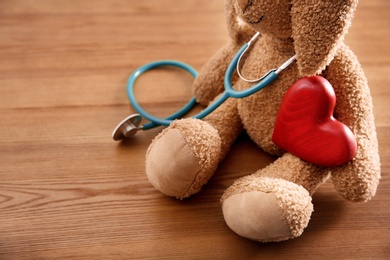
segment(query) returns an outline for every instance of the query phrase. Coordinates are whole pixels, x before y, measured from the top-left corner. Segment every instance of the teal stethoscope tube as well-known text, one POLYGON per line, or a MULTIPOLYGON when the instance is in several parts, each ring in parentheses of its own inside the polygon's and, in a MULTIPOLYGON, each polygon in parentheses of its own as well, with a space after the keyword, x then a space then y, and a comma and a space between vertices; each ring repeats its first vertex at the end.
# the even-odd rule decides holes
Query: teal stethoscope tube
MULTIPOLYGON (((181 68, 187 71, 195 78, 198 74, 194 68, 182 62, 170 60, 164 60, 145 64, 147 65, 142 66, 133 72, 128 81, 127 88, 128 99, 136 111, 143 117, 149 120, 151 122, 141 126, 144 131, 161 125, 168 126, 175 119, 183 117, 188 112, 192 109, 196 102, 194 97, 184 106, 179 110, 173 114, 163 119, 153 116, 142 108, 137 101, 134 94, 134 85, 137 78, 145 72, 152 69, 163 66, 171 66, 181 68)), ((230 97, 235 98, 243 98, 251 95, 257 92, 272 83, 278 76, 277 70, 275 69, 267 73, 258 83, 247 89, 239 91, 233 89, 231 79, 238 62, 243 53, 249 48, 250 43, 245 43, 236 54, 226 70, 224 78, 224 87, 225 91, 210 105, 192 118, 202 119, 212 112, 230 97)))
POLYGON ((197 103, 195 97, 191 98, 189 102, 179 110, 176 112, 163 119, 154 116, 149 113, 142 108, 138 103, 135 97, 134 92, 134 84, 138 77, 147 71, 156 68, 156 67, 167 66, 179 67, 187 71, 195 78, 196 78, 198 74, 196 70, 192 67, 184 63, 178 61, 168 60, 161 60, 163 61, 158 61, 147 64, 135 70, 128 80, 127 87, 127 92, 128 98, 134 109, 144 118, 148 119, 151 123, 144 124, 142 127, 143 130, 147 130, 162 125, 167 126, 175 119, 182 117, 192 109, 197 103))

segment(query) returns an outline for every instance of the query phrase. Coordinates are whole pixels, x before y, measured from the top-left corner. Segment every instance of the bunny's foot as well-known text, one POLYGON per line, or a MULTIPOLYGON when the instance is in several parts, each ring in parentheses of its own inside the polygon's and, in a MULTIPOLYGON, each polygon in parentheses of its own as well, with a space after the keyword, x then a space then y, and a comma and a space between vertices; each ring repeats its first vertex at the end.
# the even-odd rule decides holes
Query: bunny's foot
POLYGON ((173 122, 169 127, 165 129, 154 139, 147 152, 146 157, 146 171, 148 179, 156 189, 169 196, 175 197, 180 199, 188 197, 193 194, 198 192, 202 187, 211 177, 215 171, 219 163, 221 147, 221 140, 216 129, 206 122, 195 119, 184 119, 173 122))
POLYGON ((262 242, 281 241, 300 236, 308 223, 313 209, 309 192, 301 186, 291 182, 281 179, 266 177, 261 177, 253 175, 238 180, 226 191, 222 198, 224 218, 228 226, 236 233, 246 238, 262 242))
POLYGON ((281 241, 300 236, 305 228, 308 224, 313 208, 311 200, 311 196, 321 184, 325 182, 329 176, 329 170, 323 167, 319 167, 304 161, 291 154, 286 153, 272 164, 256 173, 237 180, 225 192, 221 199, 225 219, 229 227, 241 236, 254 240, 265 242, 272 241, 281 241))

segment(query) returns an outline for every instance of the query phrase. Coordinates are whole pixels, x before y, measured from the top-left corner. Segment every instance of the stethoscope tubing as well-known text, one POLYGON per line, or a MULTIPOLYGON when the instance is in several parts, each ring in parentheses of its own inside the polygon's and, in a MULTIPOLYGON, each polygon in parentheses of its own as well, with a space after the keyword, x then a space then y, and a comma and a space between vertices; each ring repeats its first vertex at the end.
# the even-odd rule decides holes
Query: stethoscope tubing
MULTIPOLYGON (((134 90, 135 81, 136 81, 138 77, 147 71, 162 66, 171 66, 181 68, 187 71, 195 78, 197 77, 198 73, 194 68, 187 64, 178 61, 170 60, 162 60, 149 63, 140 67, 134 71, 128 79, 127 88, 127 92, 128 98, 134 109, 143 117, 150 121, 150 122, 141 126, 141 129, 146 130, 159 126, 169 126, 173 120, 182 117, 190 111, 197 103, 195 97, 191 98, 189 102, 185 104, 182 108, 165 118, 159 118, 150 114, 140 106, 135 97, 134 90)), ((260 82, 247 89, 238 91, 233 88, 231 80, 236 67, 242 53, 250 46, 246 42, 236 54, 228 66, 224 78, 224 92, 211 104, 199 113, 191 117, 194 118, 201 119, 210 114, 229 98, 243 98, 252 95, 270 84, 278 77, 276 70, 272 70, 265 75, 260 82)))
POLYGON ((135 82, 138 78, 141 75, 147 71, 158 67, 165 66, 171 66, 181 68, 185 70, 191 74, 195 79, 198 74, 194 68, 187 64, 178 61, 170 60, 161 60, 146 64, 140 67, 134 71, 131 75, 128 80, 127 87, 127 92, 128 98, 134 109, 144 118, 151 122, 145 124, 140 127, 144 130, 151 129, 160 126, 167 126, 174 120, 182 117, 190 111, 197 103, 195 97, 193 97, 180 109, 174 113, 162 119, 152 115, 141 107, 135 98, 134 89, 135 82))

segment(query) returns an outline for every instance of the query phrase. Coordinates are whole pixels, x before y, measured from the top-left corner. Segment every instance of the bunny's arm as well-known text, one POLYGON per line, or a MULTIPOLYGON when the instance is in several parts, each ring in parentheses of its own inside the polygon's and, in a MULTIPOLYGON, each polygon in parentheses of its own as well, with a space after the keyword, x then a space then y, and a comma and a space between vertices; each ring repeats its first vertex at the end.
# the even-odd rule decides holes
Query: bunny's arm
POLYGON ((333 86, 335 90, 337 102, 335 110, 335 116, 342 122, 350 127, 356 138, 358 147, 356 156, 353 160, 345 165, 335 168, 331 170, 333 182, 336 189, 343 197, 351 201, 358 202, 365 202, 371 199, 375 195, 380 177, 380 164, 377 139, 374 118, 372 100, 366 77, 356 57, 350 49, 346 46, 342 44, 335 58, 325 72, 325 76, 333 86))
POLYGON ((193 92, 198 102, 204 105, 208 105, 215 97, 223 91, 223 85, 224 75, 228 65, 242 45, 250 39, 254 35, 255 31, 243 22, 240 22, 237 16, 235 6, 234 8, 233 0, 226 0, 225 3, 226 17, 229 36, 229 40, 220 50, 215 53, 203 67, 200 72, 198 77, 195 80, 193 86, 193 92))
POLYGON ((233 43, 234 42, 228 41, 220 50, 216 52, 202 68, 200 71, 198 76, 195 80, 192 87, 193 89, 193 93, 198 103, 207 106, 216 96, 222 92, 224 88, 223 85, 225 72, 227 69, 229 63, 233 58, 235 54, 238 50, 240 46, 233 43))

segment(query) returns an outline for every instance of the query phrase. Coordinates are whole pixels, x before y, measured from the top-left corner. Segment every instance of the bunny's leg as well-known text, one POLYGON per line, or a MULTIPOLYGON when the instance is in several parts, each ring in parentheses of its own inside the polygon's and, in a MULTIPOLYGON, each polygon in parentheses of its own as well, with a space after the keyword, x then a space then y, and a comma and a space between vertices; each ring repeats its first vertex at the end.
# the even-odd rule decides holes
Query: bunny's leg
POLYGON ((324 168, 315 166, 287 153, 274 162, 274 163, 252 175, 239 179, 231 186, 226 190, 221 200, 224 217, 229 227, 238 234, 244 237, 254 240, 263 242, 287 240, 301 235, 304 229, 308 224, 313 208, 311 201, 311 196, 315 191, 328 177, 328 171, 324 168))
POLYGON ((146 172, 149 180, 155 188, 159 190, 166 195, 182 199, 198 192, 202 187, 213 175, 220 161, 224 158, 230 147, 242 129, 242 125, 238 114, 236 100, 232 99, 228 99, 224 104, 203 120, 189 118, 175 121, 167 128, 162 131, 153 141, 148 150, 146 156, 146 172))

